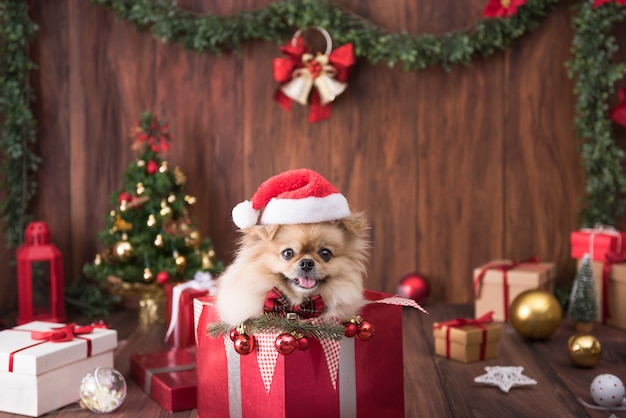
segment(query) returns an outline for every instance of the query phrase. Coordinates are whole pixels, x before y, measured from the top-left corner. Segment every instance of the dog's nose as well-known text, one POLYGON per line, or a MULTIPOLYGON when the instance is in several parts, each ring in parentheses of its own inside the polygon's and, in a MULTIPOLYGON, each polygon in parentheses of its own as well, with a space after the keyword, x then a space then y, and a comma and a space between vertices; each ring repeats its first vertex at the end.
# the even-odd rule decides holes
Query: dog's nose
POLYGON ((314 261, 310 259, 302 259, 301 261, 300 259, 299 265, 302 271, 309 272, 314 268, 314 261))

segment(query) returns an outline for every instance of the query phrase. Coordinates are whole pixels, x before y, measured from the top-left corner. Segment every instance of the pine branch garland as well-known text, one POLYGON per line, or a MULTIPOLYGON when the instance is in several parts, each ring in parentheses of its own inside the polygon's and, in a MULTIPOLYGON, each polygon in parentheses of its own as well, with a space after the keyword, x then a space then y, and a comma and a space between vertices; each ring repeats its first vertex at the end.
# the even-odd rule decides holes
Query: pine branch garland
MULTIPOLYGON (((327 322, 314 323, 309 320, 291 320, 272 313, 267 313, 256 318, 247 320, 244 324, 246 334, 269 333, 297 333, 310 338, 315 338, 319 340, 325 340, 340 341, 344 335, 345 330, 343 326, 327 322)), ((207 332, 212 337, 217 337, 227 335, 234 327, 222 322, 207 325, 207 332)))

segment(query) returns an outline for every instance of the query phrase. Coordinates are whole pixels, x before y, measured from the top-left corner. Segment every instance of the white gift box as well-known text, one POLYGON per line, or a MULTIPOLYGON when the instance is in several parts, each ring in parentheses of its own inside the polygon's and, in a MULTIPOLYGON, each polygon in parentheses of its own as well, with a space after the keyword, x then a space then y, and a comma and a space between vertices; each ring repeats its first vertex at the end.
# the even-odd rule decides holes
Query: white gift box
MULTIPOLYGON (((51 341, 59 337, 58 331, 64 324, 36 321, 0 332, 0 411, 32 416, 39 416, 79 400, 79 389, 83 376, 97 367, 113 367, 113 350, 117 344, 117 331, 95 327, 88 333, 74 333, 71 340, 60 342, 51 341), (57 331, 56 335, 43 334, 50 331, 57 331), (41 338, 49 336, 48 340, 41 338)), ((91 330, 83 327, 75 327, 76 332, 91 330)))

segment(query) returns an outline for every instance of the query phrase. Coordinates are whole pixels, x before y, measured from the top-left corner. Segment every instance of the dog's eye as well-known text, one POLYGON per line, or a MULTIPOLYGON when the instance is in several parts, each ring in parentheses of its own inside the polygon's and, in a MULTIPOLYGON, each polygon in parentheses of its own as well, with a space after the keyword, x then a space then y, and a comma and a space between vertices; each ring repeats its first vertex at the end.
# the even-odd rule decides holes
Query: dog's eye
POLYGON ((284 250, 281 253, 282 258, 286 261, 288 261, 294 257, 295 253, 292 249, 288 248, 284 250))
POLYGON ((333 255, 331 251, 329 249, 323 248, 318 252, 323 261, 327 262, 331 259, 333 255))

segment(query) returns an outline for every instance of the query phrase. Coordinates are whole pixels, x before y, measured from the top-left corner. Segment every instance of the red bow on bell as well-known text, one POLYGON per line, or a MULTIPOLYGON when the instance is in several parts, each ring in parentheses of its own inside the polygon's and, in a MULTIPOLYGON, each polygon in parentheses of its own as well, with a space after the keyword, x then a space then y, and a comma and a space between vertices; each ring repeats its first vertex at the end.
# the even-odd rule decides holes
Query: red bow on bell
POLYGON ((292 305, 291 302, 285 294, 281 292, 278 288, 274 287, 267 294, 264 304, 264 313, 277 313, 281 316, 285 317, 287 313, 295 313, 301 318, 305 319, 317 317, 322 313, 324 305, 321 295, 317 295, 307 298, 300 304, 292 305))
POLYGON ((274 96, 278 104, 286 110, 290 110, 294 100, 303 105, 307 104, 308 97, 311 96, 311 104, 309 114, 309 124, 330 118, 330 103, 345 90, 350 67, 354 65, 355 61, 352 44, 349 43, 331 51, 328 55, 324 54, 313 55, 309 52, 307 44, 300 36, 296 36, 287 44, 281 47, 281 52, 285 54, 288 58, 276 58, 273 62, 273 69, 274 79, 281 83, 274 96))

